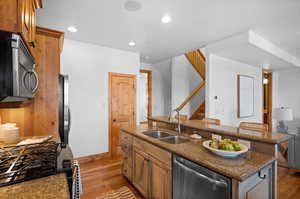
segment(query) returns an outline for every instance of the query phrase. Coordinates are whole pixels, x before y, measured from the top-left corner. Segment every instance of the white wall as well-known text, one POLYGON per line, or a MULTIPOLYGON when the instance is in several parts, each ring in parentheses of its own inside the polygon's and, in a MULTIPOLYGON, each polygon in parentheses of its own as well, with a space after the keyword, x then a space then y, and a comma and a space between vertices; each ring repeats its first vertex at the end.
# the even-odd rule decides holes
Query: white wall
POLYGON ((273 95, 275 99, 274 101, 273 99, 273 106, 274 108, 283 107, 288 107, 292 108, 295 120, 296 119, 300 119, 300 69, 294 68, 296 69, 277 71, 272 74, 276 77, 272 79, 275 86, 273 88, 273 95))
POLYGON ((220 57, 216 55, 210 54, 209 57, 207 71, 207 78, 206 107, 206 111, 207 117, 220 119, 222 125, 239 126, 240 121, 255 122, 262 122, 262 69, 258 67, 252 66, 232 60, 226 58, 220 57), (254 77, 254 85, 255 89, 254 96, 254 116, 252 117, 240 119, 237 116, 237 110, 238 108, 237 103, 238 99, 237 94, 237 76, 238 74, 251 76, 254 77), (213 99, 217 95, 217 100, 213 99))
POLYGON ((153 64, 148 64, 142 63, 141 65, 141 69, 147 69, 152 70, 153 79, 152 80, 153 84, 152 93, 153 100, 152 101, 153 106, 152 107, 153 110, 152 115, 155 116, 165 116, 169 115, 171 108, 171 61, 172 60, 168 59, 161 62, 153 64))
MULTIPOLYGON (((76 41, 65 39, 64 48, 61 59, 61 70, 63 74, 68 74, 70 79, 70 103, 72 114, 72 122, 70 136, 70 144, 74 153, 75 157, 78 157, 107 152, 109 147, 108 140, 109 139, 108 128, 108 72, 112 72, 132 74, 139 74, 140 65, 139 54, 130 52, 123 51, 76 41)), ((137 119, 140 113, 137 109, 137 119)))
MULTIPOLYGON (((181 56, 173 57, 172 60, 172 109, 174 109, 181 105, 184 101, 200 83, 201 83, 202 79, 184 55, 179 55, 181 56)), ((183 114, 187 114, 185 115, 191 116, 194 111, 198 108, 205 99, 205 88, 202 88, 202 89, 198 94, 194 96, 190 103, 189 103, 184 107, 180 113, 183 114)))
POLYGON ((145 121, 147 121, 148 111, 148 75, 144 73, 140 73, 138 77, 139 79, 139 102, 138 106, 140 117, 139 115, 139 120, 140 122, 145 121))

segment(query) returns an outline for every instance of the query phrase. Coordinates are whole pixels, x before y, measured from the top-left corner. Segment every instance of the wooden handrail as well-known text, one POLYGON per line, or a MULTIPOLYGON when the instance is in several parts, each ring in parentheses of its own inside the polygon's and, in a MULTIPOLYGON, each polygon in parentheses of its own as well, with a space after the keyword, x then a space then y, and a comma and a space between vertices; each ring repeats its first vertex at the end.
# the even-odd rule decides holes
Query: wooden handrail
POLYGON ((205 100, 196 110, 192 115, 190 118, 190 120, 199 119, 199 115, 200 117, 203 113, 204 114, 203 117, 205 117, 205 100))
POLYGON ((197 51, 200 55, 202 58, 204 62, 206 62, 206 58, 205 57, 199 48, 197 51))
POLYGON ((194 96, 198 93, 205 84, 205 80, 204 80, 197 86, 199 87, 197 87, 192 91, 191 95, 184 100, 184 102, 176 109, 179 111, 183 109, 185 105, 189 103, 194 96))
POLYGON ((203 79, 207 78, 205 76, 206 65, 205 67, 205 58, 203 54, 202 54, 200 50, 195 50, 184 54, 189 61, 193 67, 201 77, 203 79))

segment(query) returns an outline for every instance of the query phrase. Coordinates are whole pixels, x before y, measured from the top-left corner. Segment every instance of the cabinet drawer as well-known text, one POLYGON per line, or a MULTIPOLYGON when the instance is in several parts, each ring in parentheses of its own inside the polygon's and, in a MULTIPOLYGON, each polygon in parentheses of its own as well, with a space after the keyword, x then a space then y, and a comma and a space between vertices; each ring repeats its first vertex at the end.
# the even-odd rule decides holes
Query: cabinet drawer
POLYGON ((122 168, 122 172, 125 177, 126 175, 126 179, 127 177, 129 181, 132 181, 132 168, 131 163, 125 161, 125 158, 123 164, 122 168))
POLYGON ((132 144, 133 137, 131 135, 124 132, 121 132, 121 143, 132 144))
POLYGON ((168 166, 171 167, 171 160, 172 158, 171 153, 153 145, 142 140, 137 138, 133 138, 133 143, 134 147, 138 148, 139 150, 147 152, 147 154, 151 155, 152 156, 158 160, 162 162, 168 166))
POLYGON ((121 148, 124 154, 126 154, 130 153, 132 145, 127 143, 121 143, 121 148))

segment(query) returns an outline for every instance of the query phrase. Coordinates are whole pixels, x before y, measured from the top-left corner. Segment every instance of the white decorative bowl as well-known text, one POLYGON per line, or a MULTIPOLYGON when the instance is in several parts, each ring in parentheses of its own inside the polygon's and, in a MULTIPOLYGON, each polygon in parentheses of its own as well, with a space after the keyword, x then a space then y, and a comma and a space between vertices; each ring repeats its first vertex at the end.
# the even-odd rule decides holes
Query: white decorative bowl
POLYGON ((204 147, 214 153, 220 156, 227 158, 233 158, 237 157, 242 154, 247 152, 248 151, 248 147, 240 143, 241 150, 239 151, 227 151, 213 148, 209 146, 209 145, 211 141, 212 140, 207 140, 202 143, 203 147, 204 147))
POLYGON ((19 128, 15 128, 17 127, 9 129, 5 129, 3 130, 2 128, 3 134, 3 140, 6 144, 10 144, 17 143, 19 140, 20 135, 19 130, 19 128))

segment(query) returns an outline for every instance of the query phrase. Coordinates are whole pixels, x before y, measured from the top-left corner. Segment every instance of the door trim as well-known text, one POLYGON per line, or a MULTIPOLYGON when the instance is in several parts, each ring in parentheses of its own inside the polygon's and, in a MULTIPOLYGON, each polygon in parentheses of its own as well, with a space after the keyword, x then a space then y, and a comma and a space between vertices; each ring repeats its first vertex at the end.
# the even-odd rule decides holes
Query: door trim
MULTIPOLYGON (((119 73, 109 72, 109 77, 108 98, 109 105, 108 116, 109 136, 109 156, 113 156, 115 154, 112 154, 113 149, 112 140, 112 134, 111 130, 112 120, 112 116, 111 112, 112 108, 112 96, 111 98, 112 91, 111 93, 112 87, 112 79, 114 76, 117 77, 124 77, 133 78, 134 80, 134 85, 135 93, 137 93, 136 90, 136 75, 131 74, 127 74, 119 73)), ((137 113, 136 106, 136 102, 137 100, 135 96, 133 103, 134 109, 134 122, 136 125, 136 111, 137 113)))
MULTIPOLYGON (((263 76, 262 81, 264 80, 264 75, 266 72, 269 76, 268 81, 269 86, 268 93, 268 98, 269 100, 267 110, 268 108, 268 129, 271 130, 272 130, 272 117, 273 111, 272 113, 273 105, 273 72, 270 70, 264 69, 262 70, 263 76)), ((264 91, 264 83, 262 82, 262 92, 263 108, 262 112, 263 118, 263 122, 261 123, 264 123, 264 91)))
MULTIPOLYGON (((147 83, 148 91, 147 89, 148 95, 148 117, 152 117, 152 85, 153 87, 152 80, 152 70, 141 69, 140 72, 141 73, 146 73, 148 75, 147 79, 147 83)), ((141 121, 141 125, 143 123, 147 123, 147 121, 141 121)))

